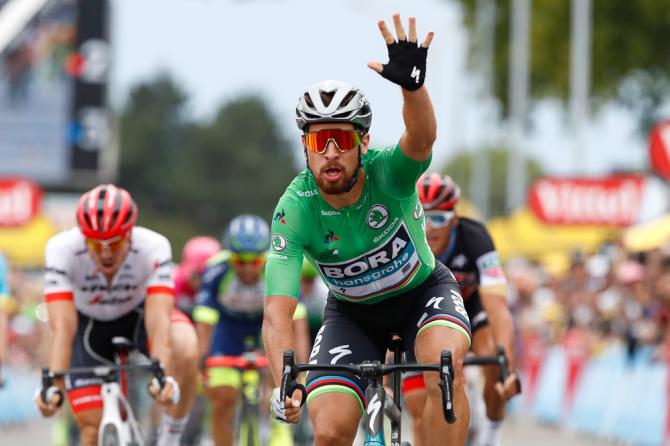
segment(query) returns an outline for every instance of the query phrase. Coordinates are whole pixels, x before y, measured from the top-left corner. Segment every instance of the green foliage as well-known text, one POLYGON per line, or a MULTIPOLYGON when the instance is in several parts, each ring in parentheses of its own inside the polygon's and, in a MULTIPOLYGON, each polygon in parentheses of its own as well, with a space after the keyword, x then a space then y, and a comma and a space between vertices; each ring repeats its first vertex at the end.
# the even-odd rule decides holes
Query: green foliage
MULTIPOLYGON (((489 203, 490 207, 489 214, 492 217, 506 214, 506 187, 508 150, 500 148, 488 151, 489 155, 490 171, 491 175, 489 181, 489 203)), ((470 179, 474 158, 476 154, 472 152, 463 152, 447 162, 441 172, 450 175, 460 187, 464 197, 471 198, 470 183, 470 179)), ((528 185, 537 178, 543 175, 543 171, 539 163, 532 159, 526 158, 526 170, 528 185)))
POLYGON ((200 234, 221 235, 229 220, 241 213, 257 213, 269 221, 275 204, 298 169, 294 167, 293 151, 297 149, 282 136, 277 123, 262 98, 252 95, 241 96, 222 105, 210 122, 194 122, 186 119, 188 99, 186 93, 168 76, 164 74, 132 88, 128 103, 121 117, 121 150, 120 183, 132 193, 140 208, 140 223, 165 234, 179 249, 189 237, 200 234))
MULTIPOLYGON (((658 119, 658 107, 670 92, 670 52, 667 47, 667 35, 670 28, 670 2, 654 0, 592 0, 592 94, 596 103, 616 99, 631 107, 639 115, 641 127, 646 130, 652 122, 658 119)), ((566 101, 569 91, 570 49, 570 15, 571 1, 531 1, 531 79, 530 90, 533 98, 555 97, 566 101)), ((507 108, 507 95, 511 0, 497 2, 495 57, 495 94, 507 108)), ((474 31, 473 22, 476 0, 457 0, 464 8, 467 26, 474 31)))

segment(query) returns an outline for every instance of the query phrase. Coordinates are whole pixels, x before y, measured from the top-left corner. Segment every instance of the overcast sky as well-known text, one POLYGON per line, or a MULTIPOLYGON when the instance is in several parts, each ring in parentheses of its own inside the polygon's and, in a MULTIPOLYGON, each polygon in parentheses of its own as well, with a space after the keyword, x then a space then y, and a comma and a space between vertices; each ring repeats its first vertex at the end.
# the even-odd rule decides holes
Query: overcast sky
MULTIPOLYGON (((426 83, 432 96, 438 119, 438 132, 433 167, 438 168, 457 152, 505 137, 504 128, 494 125, 491 110, 478 96, 473 74, 467 70, 468 37, 463 26, 460 9, 449 0, 345 0, 339 1, 311 0, 239 1, 223 0, 112 0, 113 14, 112 36, 114 45, 113 100, 118 106, 126 97, 130 86, 163 70, 169 71, 186 89, 192 98, 191 109, 195 116, 208 116, 222 102, 247 92, 258 92, 266 98, 287 136, 296 138, 296 151, 299 145, 297 129, 293 119, 297 99, 309 85, 325 79, 341 79, 358 86, 368 95, 373 111, 371 134, 373 146, 395 144, 403 129, 400 89, 366 67, 368 60, 387 61, 386 47, 376 25, 377 19, 385 19, 390 26, 392 12, 400 12, 404 20, 410 15, 416 16, 418 32, 421 40, 430 29, 436 33, 429 52, 426 83)), ((540 160, 547 172, 559 174, 580 173, 599 174, 614 167, 641 168, 646 166, 646 142, 635 134, 635 123, 627 112, 614 106, 606 108, 587 130, 587 148, 574 151, 563 114, 557 104, 546 103, 531 111, 534 124, 524 149, 540 160)))

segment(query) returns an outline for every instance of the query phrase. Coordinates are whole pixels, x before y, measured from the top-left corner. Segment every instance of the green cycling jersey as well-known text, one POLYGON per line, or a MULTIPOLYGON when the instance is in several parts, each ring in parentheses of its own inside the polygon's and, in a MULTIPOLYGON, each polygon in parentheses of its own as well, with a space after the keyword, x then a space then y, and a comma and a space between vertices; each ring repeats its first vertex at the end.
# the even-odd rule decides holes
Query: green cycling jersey
POLYGON ((316 183, 310 171, 306 168, 294 179, 278 202, 272 222, 272 246, 267 260, 265 294, 298 297, 303 253, 315 267, 335 297, 349 302, 371 304, 410 290, 423 282, 434 270, 435 260, 425 239, 423 210, 416 191, 416 180, 430 165, 430 159, 420 162, 412 160, 401 151, 398 144, 394 147, 368 150, 362 157, 365 180, 363 191, 356 204, 339 209, 333 208, 321 197, 316 183))

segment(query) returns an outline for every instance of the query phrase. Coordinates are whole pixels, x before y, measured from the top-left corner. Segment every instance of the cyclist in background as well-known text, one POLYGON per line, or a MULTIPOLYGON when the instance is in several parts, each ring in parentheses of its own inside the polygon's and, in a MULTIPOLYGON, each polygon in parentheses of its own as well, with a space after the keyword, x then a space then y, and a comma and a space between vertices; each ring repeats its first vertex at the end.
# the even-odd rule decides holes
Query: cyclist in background
MULTIPOLYGON (((492 356, 496 354, 496 345, 504 346, 512 373, 504 384, 498 383, 499 369, 494 366, 483 367, 485 378, 483 393, 486 406, 486 418, 480 430, 476 446, 495 446, 499 444, 499 430, 505 411, 505 402, 520 391, 520 385, 515 371, 514 334, 512 317, 507 305, 507 284, 498 254, 488 232, 482 223, 458 215, 455 208, 461 194, 460 188, 449 176, 431 173, 422 175, 417 182, 418 193, 425 216, 427 241, 436 258, 450 269, 459 283, 472 330, 472 351, 478 356, 492 356)), ((426 399, 425 386, 423 376, 405 374, 403 381, 403 391, 409 412, 413 419, 415 446, 424 446, 432 444, 421 439, 422 414, 426 399)), ((409 355, 408 360, 413 361, 413 356, 409 355)))
POLYGON ((8 272, 7 263, 4 256, 0 251, 0 389, 4 383, 2 368, 6 361, 8 342, 9 320, 9 311, 10 293, 8 279, 8 272))
MULTIPOLYGON (((211 258, 202 277, 202 283, 197 299, 197 304, 193 313, 199 340, 199 353, 204 362, 206 393, 211 402, 212 410, 211 429, 216 446, 232 445, 234 436, 233 421, 240 395, 241 377, 239 370, 218 365, 222 356, 239 356, 248 351, 260 348, 260 335, 263 316, 263 299, 264 291, 263 272, 267 251, 270 245, 270 234, 268 224, 260 216, 244 214, 233 219, 228 226, 224 239, 225 250, 211 258)), ((291 444, 291 432, 287 427, 274 424, 272 434, 273 444, 291 444)), ((306 334, 305 312, 303 308, 300 315, 304 328, 303 343, 307 343, 306 334)), ((306 358, 306 346, 302 357, 306 358)))
MULTIPOLYGON (((272 227, 272 245, 266 269, 265 310, 263 337, 276 385, 281 383, 284 350, 295 348, 289 322, 298 301, 300 272, 304 254, 314 263, 330 290, 324 314, 324 322, 314 343, 309 363, 358 363, 368 360, 382 360, 392 334, 400 333, 408 349, 415 350, 420 363, 439 363, 441 350, 452 351, 454 366, 454 403, 457 422, 451 426, 444 421, 438 373, 426 373, 428 401, 425 407, 426 437, 430 444, 464 445, 469 421, 469 410, 463 382, 462 363, 470 344, 470 326, 455 278, 445 266, 437 263, 426 242, 420 203, 416 192, 416 181, 429 165, 436 136, 436 121, 428 91, 424 86, 427 50, 434 34, 430 32, 422 43, 417 41, 415 18, 410 18, 408 35, 397 13, 393 17, 397 41, 382 20, 378 25, 389 51, 389 62, 385 65, 372 61, 368 67, 402 88, 404 130, 397 145, 383 149, 370 148, 371 109, 367 97, 358 89, 341 81, 325 81, 309 87, 300 98, 296 111, 296 121, 301 132, 307 166, 292 182, 278 202, 272 227)), ((364 393, 365 381, 349 373, 310 372, 307 377, 307 399, 317 445, 352 445, 361 415, 366 407, 364 393)), ((298 387, 283 401, 279 400, 279 388, 273 390, 272 411, 276 419, 292 423, 299 421, 305 390, 298 387)))
MULTIPOLYGON (((99 186, 81 195, 76 212, 78 227, 54 235, 47 244, 45 255, 45 293, 51 330, 49 368, 56 371, 72 367, 82 367, 114 363, 112 336, 128 337, 144 355, 159 359, 164 367, 167 381, 163 390, 151 389, 155 399, 167 408, 159 433, 157 445, 177 445, 193 399, 197 377, 197 340, 193 326, 185 315, 173 309, 173 290, 171 250, 169 241, 163 236, 146 228, 135 226, 138 210, 129 193, 121 188, 108 184, 99 186)), ((35 400, 43 416, 52 416, 59 408, 66 392, 85 445, 97 445, 103 402, 100 394, 102 379, 93 375, 78 374, 53 381, 58 390, 46 404, 38 395, 35 400)))
MULTIPOLYGON (((217 239, 207 236, 197 236, 188 240, 183 247, 180 262, 176 267, 174 275, 175 289, 175 306, 192 320, 193 312, 196 302, 196 296, 201 284, 201 276, 207 265, 207 261, 221 251, 221 245, 217 239)), ((181 444, 187 446, 199 444, 203 429, 203 423, 206 407, 206 401, 201 392, 202 388, 198 387, 197 394, 181 438, 181 444)))
POLYGON ((198 236, 190 239, 184 244, 180 263, 176 266, 174 275, 175 289, 175 306, 191 318, 195 304, 195 300, 197 293, 200 288, 201 276, 207 265, 207 261, 216 254, 221 251, 221 244, 215 238, 207 236, 198 236))

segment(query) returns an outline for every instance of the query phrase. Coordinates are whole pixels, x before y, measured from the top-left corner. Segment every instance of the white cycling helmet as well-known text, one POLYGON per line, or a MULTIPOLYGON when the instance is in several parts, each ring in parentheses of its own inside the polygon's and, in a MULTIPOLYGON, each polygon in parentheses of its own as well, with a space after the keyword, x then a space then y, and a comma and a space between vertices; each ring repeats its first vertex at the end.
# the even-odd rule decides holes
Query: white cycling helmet
POLYGON ((304 132, 310 124, 328 122, 350 122, 356 127, 365 133, 370 129, 372 116, 369 103, 363 92, 357 88, 345 82, 334 80, 326 80, 311 86, 300 98, 296 110, 296 122, 300 130, 304 132))

